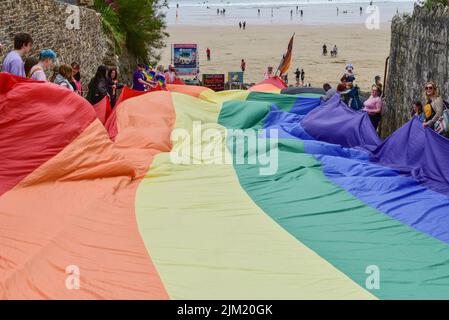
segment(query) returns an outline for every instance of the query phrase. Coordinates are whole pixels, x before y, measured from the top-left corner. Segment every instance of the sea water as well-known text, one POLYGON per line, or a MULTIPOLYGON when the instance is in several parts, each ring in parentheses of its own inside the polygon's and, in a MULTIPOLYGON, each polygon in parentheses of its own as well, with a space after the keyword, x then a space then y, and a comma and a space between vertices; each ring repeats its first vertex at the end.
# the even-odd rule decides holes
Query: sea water
POLYGON ((301 0, 297 1, 287 0, 210 0, 206 1, 192 0, 169 0, 169 9, 165 9, 167 25, 178 25, 219 26, 232 25, 237 26, 239 22, 246 21, 248 29, 252 25, 280 24, 315 25, 338 24, 362 24, 367 21, 376 9, 380 23, 389 23, 395 14, 409 14, 413 11, 414 1, 407 0, 383 1, 373 1, 371 6, 371 0, 301 0), (217 10, 226 9, 226 14, 217 14, 217 10), (304 15, 300 15, 302 9, 304 15))

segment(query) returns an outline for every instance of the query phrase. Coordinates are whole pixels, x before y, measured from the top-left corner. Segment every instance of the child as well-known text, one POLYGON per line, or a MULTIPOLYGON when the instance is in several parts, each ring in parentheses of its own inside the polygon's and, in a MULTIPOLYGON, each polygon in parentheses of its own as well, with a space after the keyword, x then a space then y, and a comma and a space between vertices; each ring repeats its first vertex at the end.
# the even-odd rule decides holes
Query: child
POLYGON ((423 107, 421 101, 416 101, 413 103, 412 110, 412 116, 416 116, 417 117, 419 121, 423 123, 426 119, 425 112, 424 114, 423 107))

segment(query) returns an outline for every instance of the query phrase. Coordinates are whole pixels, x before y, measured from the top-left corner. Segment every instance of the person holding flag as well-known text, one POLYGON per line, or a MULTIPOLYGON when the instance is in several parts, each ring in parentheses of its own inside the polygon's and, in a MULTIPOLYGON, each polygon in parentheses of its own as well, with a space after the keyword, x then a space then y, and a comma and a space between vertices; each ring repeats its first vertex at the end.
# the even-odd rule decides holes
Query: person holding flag
POLYGON ((132 89, 136 90, 137 91, 146 91, 149 86, 151 88, 155 86, 149 81, 145 72, 146 68, 145 64, 138 64, 137 66, 137 70, 134 72, 133 77, 133 84, 132 89))

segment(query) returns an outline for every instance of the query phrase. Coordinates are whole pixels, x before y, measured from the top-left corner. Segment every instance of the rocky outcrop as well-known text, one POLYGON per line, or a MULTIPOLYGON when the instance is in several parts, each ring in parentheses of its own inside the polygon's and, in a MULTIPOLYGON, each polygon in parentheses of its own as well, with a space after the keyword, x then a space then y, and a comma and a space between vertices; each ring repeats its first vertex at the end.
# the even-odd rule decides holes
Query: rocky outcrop
POLYGON ((391 27, 391 42, 389 66, 385 90, 386 104, 382 122, 382 136, 385 137, 401 126, 410 119, 410 112, 413 100, 422 99, 425 82, 433 79, 437 84, 444 99, 449 99, 449 6, 435 5, 431 9, 415 6, 412 16, 394 16, 391 27))

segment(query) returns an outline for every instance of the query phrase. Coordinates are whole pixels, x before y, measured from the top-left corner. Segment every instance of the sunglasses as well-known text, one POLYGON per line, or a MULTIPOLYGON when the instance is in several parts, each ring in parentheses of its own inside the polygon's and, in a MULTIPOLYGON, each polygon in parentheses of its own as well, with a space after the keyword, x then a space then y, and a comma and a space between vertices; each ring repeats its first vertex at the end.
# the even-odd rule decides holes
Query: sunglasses
POLYGON ((424 88, 427 90, 431 90, 434 88, 432 86, 428 86, 424 88))

